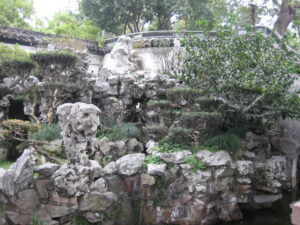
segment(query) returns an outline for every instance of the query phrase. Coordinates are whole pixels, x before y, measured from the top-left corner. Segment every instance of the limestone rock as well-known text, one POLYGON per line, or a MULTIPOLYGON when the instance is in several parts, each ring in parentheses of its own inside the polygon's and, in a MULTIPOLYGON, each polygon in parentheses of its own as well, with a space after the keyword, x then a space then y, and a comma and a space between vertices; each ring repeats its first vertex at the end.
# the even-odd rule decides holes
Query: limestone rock
POLYGON ((31 149, 26 149, 23 153, 17 160, 16 162, 12 164, 8 170, 9 171, 1 170, 0 171, 0 190, 6 194, 10 196, 24 189, 33 183, 33 171, 34 167, 33 154, 32 155, 33 150, 31 149))
POLYGON ((92 211, 96 212, 99 211, 101 212, 105 210, 115 202, 118 200, 118 199, 117 195, 110 192, 102 193, 94 191, 84 195, 79 201, 79 210, 82 211, 92 211))
POLYGON ((99 177, 103 175, 103 170, 102 168, 97 161, 93 160, 89 160, 89 162, 88 166, 91 167, 93 175, 93 179, 99 178, 99 177))
POLYGON ((166 166, 168 165, 164 164, 153 164, 149 163, 151 164, 147 164, 147 173, 151 175, 161 176, 165 176, 166 174, 166 166))
POLYGON ((97 179, 99 180, 94 181, 91 185, 91 190, 93 191, 97 191, 101 193, 103 193, 107 191, 107 185, 106 181, 102 178, 97 179))
POLYGON ((141 168, 145 158, 145 155, 140 153, 136 154, 131 154, 124 156, 115 162, 119 173, 122 175, 131 176, 137 173, 140 169, 141 168))
POLYGON ((187 161, 188 156, 192 155, 193 154, 189 151, 185 150, 183 151, 171 153, 166 153, 160 154, 160 158, 167 163, 171 163, 175 164, 186 163, 187 161))
POLYGON ((197 157, 205 164, 209 166, 224 166, 231 162, 231 158, 228 152, 222 150, 217 152, 211 152, 207 150, 203 150, 197 153, 197 157))
POLYGON ((152 149, 156 147, 158 144, 158 143, 153 140, 149 140, 146 144, 146 151, 148 154, 152 154, 152 149))
POLYGON ((151 186, 155 184, 155 178, 153 176, 146 174, 142 174, 140 175, 141 177, 141 184, 147 186, 151 186))
POLYGON ((266 173, 266 177, 267 181, 271 187, 280 187, 281 185, 281 183, 285 182, 287 179, 287 161, 285 157, 281 156, 274 156, 268 160, 267 161, 265 167, 266 173))
POLYGON ((126 143, 127 147, 129 153, 142 153, 143 151, 143 144, 139 142, 134 138, 131 139, 127 141, 129 142, 126 143))
POLYGON ((45 177, 51 177, 54 172, 59 168, 59 165, 50 163, 45 163, 47 164, 43 164, 35 168, 34 167, 34 172, 36 172, 45 177))
POLYGON ((105 166, 103 170, 104 174, 107 175, 112 175, 116 173, 118 171, 116 162, 111 162, 105 166))
POLYGON ((237 171, 239 175, 243 176, 252 175, 254 172, 254 165, 252 161, 236 161, 237 171))

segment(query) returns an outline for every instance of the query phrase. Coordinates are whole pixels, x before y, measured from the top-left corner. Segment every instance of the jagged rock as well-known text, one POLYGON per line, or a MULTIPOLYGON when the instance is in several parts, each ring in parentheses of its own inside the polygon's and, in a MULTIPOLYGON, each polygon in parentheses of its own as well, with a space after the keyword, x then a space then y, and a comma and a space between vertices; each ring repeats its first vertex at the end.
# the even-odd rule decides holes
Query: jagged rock
POLYGON ((151 186, 155 184, 155 178, 153 176, 146 174, 142 174, 140 175, 141 177, 141 185, 151 186))
POLYGON ((256 157, 255 156, 255 161, 260 162, 264 162, 270 155, 271 146, 267 137, 261 136, 254 134, 251 132, 247 132, 245 138, 245 146, 248 151, 253 152, 255 153, 256 157))
POLYGON ((256 156, 255 153, 249 151, 245 151, 244 153, 243 151, 243 155, 246 159, 251 160, 255 159, 256 156))
POLYGON ((28 224, 29 221, 30 223, 30 217, 38 208, 40 204, 40 201, 36 191, 32 189, 26 189, 28 190, 23 190, 17 193, 16 208, 17 208, 19 212, 20 224, 28 224))
POLYGON ((205 164, 209 166, 224 166, 231 162, 231 158, 228 152, 222 151, 223 150, 216 152, 211 152, 207 150, 203 150, 197 153, 197 157, 205 164))
POLYGON ((111 175, 115 174, 118 170, 116 162, 111 162, 105 166, 103 171, 105 175, 111 175))
POLYGON ((34 167, 34 172, 36 172, 45 177, 51 177, 54 172, 59 168, 59 165, 50 163, 45 163, 47 164, 43 164, 35 168, 34 167))
POLYGON ((205 192, 206 190, 206 185, 208 181, 212 178, 212 174, 211 171, 204 171, 198 170, 194 173, 192 173, 191 178, 192 179, 190 179, 198 192, 205 192))
POLYGON ((281 184, 287 180, 287 161, 285 157, 281 156, 273 156, 271 159, 267 160, 266 165, 265 163, 266 179, 267 181, 270 186, 276 188, 281 187, 281 184))
POLYGON ((18 158, 16 162, 12 164, 8 170, 9 171, 1 170, 0 171, 0 190, 6 194, 10 196, 24 189, 33 183, 33 174, 34 164, 33 155, 33 151, 30 147, 29 149, 24 150, 23 154, 18 158))
MULTIPOLYGON (((8 154, 8 149, 4 147, 0 147, 0 159, 6 159, 8 154)), ((1 122, 1 118, 0 120, 1 122)))
POLYGON ((139 153, 143 152, 143 144, 139 142, 134 138, 127 141, 129 142, 126 143, 128 151, 128 153, 139 153))
POLYGON ((54 188, 58 193, 62 193, 67 196, 79 196, 83 194, 88 192, 90 188, 90 183, 92 182, 93 178, 93 169, 90 167, 82 166, 78 165, 75 167, 70 167, 66 164, 65 164, 59 168, 52 176, 51 178, 53 182, 54 186, 54 188))
POLYGON ((239 177, 238 179, 237 177, 237 182, 241 184, 250 184, 251 183, 251 179, 247 177, 239 177))
POLYGON ((50 216, 50 219, 55 218, 59 218, 70 214, 75 212, 78 208, 77 198, 72 197, 68 197, 68 198, 57 195, 57 193, 53 193, 53 195, 51 200, 48 204, 40 206, 40 211, 42 218, 49 218, 50 216))
POLYGON ((97 132, 97 128, 100 123, 99 116, 101 111, 95 106, 91 104, 80 103, 76 103, 72 104, 69 103, 61 105, 57 108, 57 113, 62 130, 61 134, 63 137, 65 147, 67 152, 67 156, 69 164, 77 164, 86 165, 88 162, 88 156, 93 153, 92 144, 97 132))
POLYGON ((137 153, 139 154, 132 154, 124 156, 118 160, 116 162, 116 166, 118 170, 118 172, 122 175, 131 176, 137 173, 142 166, 143 163, 145 158, 145 155, 143 154, 137 153))
POLYGON ((153 164, 149 163, 151 164, 147 164, 147 173, 151 175, 161 176, 165 176, 166 174, 166 166, 168 165, 164 164, 153 164))
POLYGON ((188 156, 192 155, 193 154, 189 151, 185 150, 183 151, 172 153, 164 153, 159 155, 160 158, 167 163, 171 163, 175 164, 186 163, 187 161, 188 156))
POLYGON ((43 147, 46 151, 52 153, 50 154, 60 155, 60 157, 63 153, 62 150, 63 152, 62 145, 62 140, 60 139, 56 139, 58 140, 54 140, 44 145, 43 146, 43 147))
POLYGON ((115 202, 119 199, 118 198, 116 194, 110 192, 102 193, 94 191, 84 195, 79 201, 79 210, 82 211, 88 211, 101 212, 108 208, 110 206, 115 202))
POLYGON ((146 151, 150 156, 152 153, 152 149, 154 148, 159 144, 153 140, 149 140, 146 144, 146 151))
POLYGON ((89 162, 88 166, 91 167, 93 175, 93 179, 99 178, 99 177, 103 175, 103 170, 102 168, 97 161, 93 160, 89 160, 89 162))
POLYGON ((106 181, 102 178, 97 179, 99 180, 94 181, 91 185, 91 190, 93 191, 97 191, 101 193, 103 193, 107 191, 107 185, 106 181))
POLYGON ((244 176, 251 175, 254 173, 254 165, 252 161, 236 161, 236 163, 238 175, 244 176))

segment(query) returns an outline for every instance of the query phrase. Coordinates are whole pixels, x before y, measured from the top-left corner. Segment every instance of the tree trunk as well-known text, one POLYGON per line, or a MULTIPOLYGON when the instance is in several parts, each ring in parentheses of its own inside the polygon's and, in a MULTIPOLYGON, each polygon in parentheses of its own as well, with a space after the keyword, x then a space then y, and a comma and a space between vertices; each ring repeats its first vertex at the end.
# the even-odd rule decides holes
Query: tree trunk
POLYGON ((274 25, 274 29, 281 35, 283 36, 285 33, 288 27, 295 17, 296 15, 296 8, 299 8, 300 6, 300 5, 296 5, 292 6, 293 5, 288 4, 286 0, 282 0, 282 3, 280 7, 280 11, 277 19, 274 25))
POLYGON ((57 97, 58 89, 55 89, 55 90, 52 96, 52 100, 50 108, 48 114, 47 113, 48 119, 48 125, 51 125, 53 121, 54 112, 56 108, 57 104, 57 97))
POLYGON ((38 124, 40 124, 40 122, 38 118, 37 118, 35 114, 37 102, 37 97, 34 89, 33 94, 33 105, 31 115, 30 115, 34 121, 38 124))

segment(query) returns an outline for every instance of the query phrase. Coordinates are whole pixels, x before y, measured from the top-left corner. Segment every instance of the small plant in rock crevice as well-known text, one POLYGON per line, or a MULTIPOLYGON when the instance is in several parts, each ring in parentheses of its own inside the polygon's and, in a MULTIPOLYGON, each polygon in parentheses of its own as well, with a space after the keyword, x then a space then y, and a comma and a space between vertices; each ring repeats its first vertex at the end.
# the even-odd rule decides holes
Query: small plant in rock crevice
POLYGON ((193 170, 192 170, 194 174, 197 170, 206 170, 208 169, 207 165, 206 165, 199 159, 198 159, 196 155, 192 155, 194 156, 189 156, 187 159, 187 163, 193 167, 193 170))
POLYGON ((45 225, 47 224, 45 220, 41 217, 40 212, 38 212, 34 213, 31 217, 31 221, 30 225, 45 225))
POLYGON ((147 165, 150 164, 160 164, 164 163, 159 157, 151 155, 148 155, 145 159, 143 165, 142 163, 143 168, 147 168, 147 165))

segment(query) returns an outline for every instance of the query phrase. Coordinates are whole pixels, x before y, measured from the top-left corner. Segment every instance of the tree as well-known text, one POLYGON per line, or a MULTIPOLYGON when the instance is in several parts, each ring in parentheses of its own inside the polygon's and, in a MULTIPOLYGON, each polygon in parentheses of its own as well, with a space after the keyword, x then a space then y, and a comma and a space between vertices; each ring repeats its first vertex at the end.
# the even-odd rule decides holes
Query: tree
POLYGON ((274 25, 274 28, 279 34, 284 35, 287 29, 290 24, 296 17, 297 9, 299 10, 300 8, 300 3, 299 1, 287 0, 282 0, 281 4, 279 4, 277 0, 273 0, 273 2, 278 8, 279 6, 279 11, 277 19, 274 25))
POLYGON ((59 12, 54 15, 52 20, 48 20, 48 25, 45 27, 41 22, 40 25, 35 29, 38 31, 57 35, 83 39, 85 40, 96 41, 102 34, 102 32, 100 28, 93 25, 92 21, 82 19, 79 14, 75 14, 71 12, 64 13, 60 12, 59 12))
POLYGON ((0 0, 0 12, 1 10, 0 19, 0 26, 8 26, 26 28, 30 28, 30 26, 26 20, 30 18, 34 12, 33 7, 33 1, 31 0, 0 0))
MULTIPOLYGON (((72 83, 68 83, 68 78, 69 78, 77 60, 77 56, 66 52, 53 51, 55 52, 40 52, 30 55, 31 59, 39 65, 38 72, 38 76, 42 79, 43 83, 43 87, 47 89, 47 98, 49 101, 49 110, 47 116, 49 126, 52 124, 55 111, 58 105, 62 104, 58 97, 64 89, 64 87, 79 86, 72 83)), ((35 100, 33 104, 34 108, 37 103, 35 100)), ((39 88, 40 96, 41 94, 41 85, 39 88)))
POLYGON ((215 99, 223 103, 223 114, 228 124, 238 123, 242 123, 246 121, 253 122, 276 118, 282 116, 299 117, 299 105, 300 101, 297 93, 289 91, 296 78, 295 74, 296 70, 295 63, 296 57, 294 53, 289 51, 284 41, 279 43, 271 37, 267 37, 260 33, 248 33, 243 36, 236 36, 232 30, 225 30, 221 29, 214 38, 210 37, 209 32, 203 40, 195 36, 191 36, 181 41, 186 51, 180 56, 182 79, 187 83, 193 87, 203 90, 207 97, 215 99))
POLYGON ((117 0, 113 1, 109 0, 81 0, 80 5, 80 11, 88 18, 98 25, 103 29, 107 31, 118 35, 122 33, 126 33, 128 29, 131 32, 138 32, 142 30, 145 24, 148 20, 147 18, 148 14, 145 7, 145 0, 117 0))

